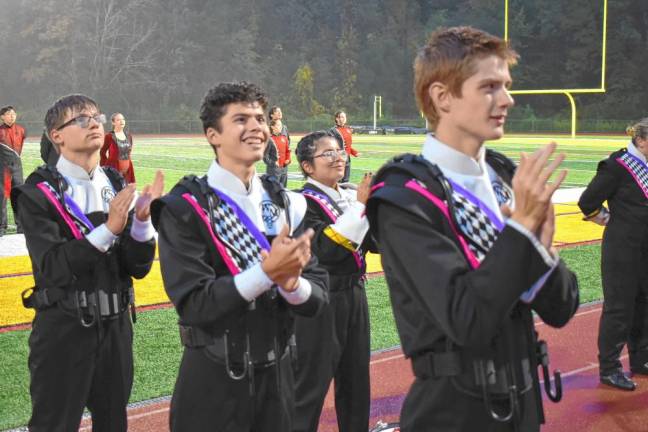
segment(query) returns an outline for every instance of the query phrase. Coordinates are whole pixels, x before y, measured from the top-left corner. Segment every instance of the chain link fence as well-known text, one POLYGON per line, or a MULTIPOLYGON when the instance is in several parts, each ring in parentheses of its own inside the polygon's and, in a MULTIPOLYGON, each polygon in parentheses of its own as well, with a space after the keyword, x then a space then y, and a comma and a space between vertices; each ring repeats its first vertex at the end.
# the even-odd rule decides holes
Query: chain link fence
MULTIPOLYGON (((162 135, 185 134, 203 134, 202 125, 199 120, 128 120, 128 129, 134 134, 158 134, 162 135)), ((569 133, 571 129, 571 123, 569 119, 508 119, 506 125, 506 131, 516 133, 569 133)), ((593 119, 585 119, 577 121, 577 134, 623 134, 627 126, 633 122, 631 120, 593 119)), ((388 134, 405 130, 400 128, 407 127, 418 130, 425 127, 425 122, 421 117, 416 118, 405 118, 383 119, 376 123, 379 130, 388 134)), ((302 133, 311 131, 327 129, 333 126, 333 122, 321 119, 286 119, 286 123, 291 133, 302 133)), ((18 122, 26 128, 30 136, 38 136, 44 128, 42 122, 32 121, 22 121, 18 122)), ((359 120, 351 117, 349 121, 350 125, 368 129, 373 127, 372 120, 363 119, 359 120)), ((110 125, 106 124, 106 130, 110 130, 110 125)))

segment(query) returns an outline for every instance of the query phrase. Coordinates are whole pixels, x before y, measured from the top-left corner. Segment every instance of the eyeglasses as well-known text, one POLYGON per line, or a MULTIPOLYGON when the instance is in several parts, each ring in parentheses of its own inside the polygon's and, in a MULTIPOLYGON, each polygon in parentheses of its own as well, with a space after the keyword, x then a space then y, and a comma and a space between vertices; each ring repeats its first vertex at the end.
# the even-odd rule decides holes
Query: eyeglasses
POLYGON ((59 127, 55 130, 61 130, 66 127, 75 124, 82 128, 88 128, 90 124, 90 120, 94 120, 100 124, 106 124, 106 116, 103 114, 97 114, 93 116, 85 115, 80 115, 70 120, 59 127))
POLYGON ((332 163, 336 161, 339 158, 346 160, 348 156, 345 150, 344 149, 341 149, 337 150, 328 150, 318 155, 312 157, 315 159, 316 158, 324 157, 326 158, 332 163))

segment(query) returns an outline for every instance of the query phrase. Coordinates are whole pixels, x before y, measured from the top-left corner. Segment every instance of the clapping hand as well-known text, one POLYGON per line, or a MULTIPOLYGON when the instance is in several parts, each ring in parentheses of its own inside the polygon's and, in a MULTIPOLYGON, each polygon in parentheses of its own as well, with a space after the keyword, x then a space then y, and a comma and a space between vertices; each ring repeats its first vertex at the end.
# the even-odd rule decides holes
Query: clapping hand
POLYGON ((137 199, 135 205, 135 216, 140 221, 145 221, 149 219, 150 215, 150 203, 161 196, 164 188, 164 176, 162 171, 158 170, 153 181, 152 185, 146 185, 137 199))

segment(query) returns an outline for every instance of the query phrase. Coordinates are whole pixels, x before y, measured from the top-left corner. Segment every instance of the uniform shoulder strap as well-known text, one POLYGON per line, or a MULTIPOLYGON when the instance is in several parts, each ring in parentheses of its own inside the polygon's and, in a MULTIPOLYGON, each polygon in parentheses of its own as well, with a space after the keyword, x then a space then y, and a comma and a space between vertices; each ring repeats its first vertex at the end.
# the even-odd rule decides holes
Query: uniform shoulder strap
POLYGON ((288 204, 287 200, 285 196, 285 189, 276 176, 272 175, 265 174, 260 177, 263 187, 269 195, 272 202, 279 207, 285 210, 288 208, 288 204))
POLYGON ((514 162, 503 154, 496 151, 490 149, 486 149, 485 159, 488 164, 496 170, 498 174, 502 175, 505 181, 509 183, 511 182, 517 168, 514 162))
POLYGON ((120 191, 126 187, 126 182, 124 178, 115 168, 108 166, 103 166, 102 168, 116 192, 120 191))
POLYGON ((61 175, 55 166, 45 164, 36 168, 34 171, 29 177, 27 182, 34 185, 43 181, 45 181, 53 187, 58 193, 61 196, 68 186, 67 182, 62 174, 61 175))
POLYGON ((212 206, 218 203, 220 199, 216 193, 209 187, 206 176, 201 177, 191 174, 183 177, 178 184, 178 186, 185 189, 191 193, 203 208, 210 208, 208 201, 210 198, 212 201, 212 206))

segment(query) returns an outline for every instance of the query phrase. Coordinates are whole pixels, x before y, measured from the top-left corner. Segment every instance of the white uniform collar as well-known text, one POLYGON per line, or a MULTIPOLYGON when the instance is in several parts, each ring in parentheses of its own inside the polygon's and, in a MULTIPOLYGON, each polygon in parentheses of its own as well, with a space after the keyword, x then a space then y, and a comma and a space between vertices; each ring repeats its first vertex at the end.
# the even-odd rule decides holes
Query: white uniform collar
POLYGON ((232 193, 244 196, 261 193, 263 190, 262 184, 256 173, 252 176, 249 187, 246 188, 245 184, 235 175, 231 172, 221 167, 215 159, 209 169, 207 175, 208 184, 211 186, 229 194, 232 193))
POLYGON ((439 165, 445 170, 449 170, 461 175, 480 176, 486 172, 485 154, 485 150, 482 145, 477 156, 477 160, 449 146, 435 138, 432 134, 427 134, 422 150, 422 154, 426 159, 439 165))
POLYGON ((97 169, 99 166, 98 164, 90 173, 86 172, 84 168, 68 160, 64 156, 60 155, 56 167, 60 174, 69 177, 80 180, 92 180, 97 169))
POLYGON ((643 163, 647 163, 647 160, 645 155, 641 153, 631 140, 628 144, 627 149, 630 154, 636 157, 642 161, 643 163))
POLYGON ((316 180, 311 177, 307 177, 307 182, 312 184, 316 186, 326 194, 330 197, 336 201, 342 198, 341 193, 337 190, 328 186, 327 186, 316 180))
POLYGON ((502 219, 501 210, 491 183, 497 180, 497 173, 486 164, 485 157, 485 149, 482 145, 477 156, 477 160, 443 143, 430 134, 428 134, 424 143, 422 154, 424 158, 433 163, 437 164, 445 176, 461 186, 483 202, 497 216, 502 219))

